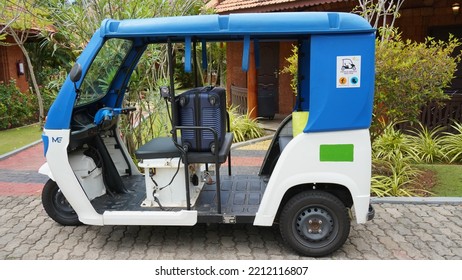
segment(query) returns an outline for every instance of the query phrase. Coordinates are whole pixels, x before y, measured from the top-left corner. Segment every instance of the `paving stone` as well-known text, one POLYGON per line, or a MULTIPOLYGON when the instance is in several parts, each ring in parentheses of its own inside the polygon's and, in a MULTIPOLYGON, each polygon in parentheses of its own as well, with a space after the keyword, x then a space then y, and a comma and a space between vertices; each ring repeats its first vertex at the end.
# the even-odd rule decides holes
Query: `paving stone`
POLYGON ((58 252, 61 245, 61 244, 54 243, 50 243, 49 245, 44 248, 41 254, 39 254, 39 258, 41 259, 45 259, 49 260, 53 259, 54 254, 55 254, 58 252))
POLYGON ((420 250, 414 247, 411 243, 405 242, 404 243, 400 243, 400 248, 406 251, 407 255, 411 258, 415 260, 420 260, 427 259, 420 251, 420 250))
POLYGON ((7 258, 10 259, 22 259, 24 255, 26 255, 32 246, 33 245, 27 244, 21 244, 15 248, 7 258))
POLYGON ((127 260, 130 256, 130 252, 128 250, 124 250, 119 248, 114 254, 114 258, 112 259, 119 260, 127 260))
POLYGON ((385 209, 387 210, 386 211, 394 218, 401 218, 403 215, 404 214, 397 209, 393 207, 394 208, 390 207, 385 209))
POLYGON ((0 236, 0 248, 1 248, 7 245, 14 240, 17 235, 18 234, 11 233, 7 233, 7 234, 0 236))
POLYGON ((350 259, 356 260, 363 259, 363 257, 360 251, 357 250, 356 246, 355 246, 352 244, 346 244, 342 246, 342 249, 346 254, 349 260, 350 259))
POLYGON ((460 245, 458 244, 452 240, 447 238, 447 236, 440 234, 433 234, 432 236, 438 241, 442 243, 442 245, 448 248, 452 248, 457 247, 460 245))
POLYGON ((381 243, 377 243, 379 244, 374 244, 374 246, 372 246, 372 250, 376 253, 377 257, 374 259, 379 259, 386 260, 391 259, 393 256, 392 252, 383 244, 381 243))
POLYGON ((413 230, 412 228, 412 232, 423 241, 435 241, 435 239, 423 229, 414 228, 413 230))
POLYGON ((97 236, 92 240, 90 247, 91 248, 96 248, 100 249, 104 247, 107 242, 107 237, 99 235, 95 235, 97 236))
POLYGON ((402 250, 395 250, 397 251, 393 251, 393 254, 396 259, 401 260, 407 260, 411 259, 407 253, 406 251, 402 250))
POLYGON ((25 260, 36 260, 38 259, 38 255, 43 251, 37 250, 29 249, 27 253, 22 256, 22 259, 25 260))
POLYGON ((102 250, 91 248, 85 252, 84 259, 87 260, 97 260, 99 259, 100 251, 102 250))
POLYGON ((53 240, 47 237, 43 236, 35 243, 34 242, 32 249, 43 251, 44 248, 50 244, 53 240))
POLYGON ((440 215, 444 217, 447 217, 454 216, 454 213, 450 207, 434 207, 433 209, 440 215))
POLYGON ((439 256, 453 256, 455 255, 449 248, 445 246, 440 242, 435 241, 431 241, 429 242, 428 243, 429 247, 435 251, 439 256))
POLYGON ((58 252, 53 255, 53 259, 56 260, 65 260, 69 259, 69 256, 71 252, 71 250, 67 249, 60 249, 58 252))
POLYGON ((62 244, 62 248, 66 249, 70 249, 71 250, 79 244, 80 236, 76 235, 70 235, 62 244))
POLYGON ((450 248, 451 252, 457 256, 459 257, 459 261, 462 257, 462 247, 459 247, 455 248, 450 248))
POLYGON ((82 257, 83 257, 88 250, 90 243, 85 241, 79 241, 72 249, 71 256, 82 257))
POLYGON ((379 239, 380 243, 384 245, 385 247, 386 248, 390 250, 398 250, 400 249, 400 245, 394 240, 390 237, 389 236, 385 236, 383 237, 379 237, 379 239))

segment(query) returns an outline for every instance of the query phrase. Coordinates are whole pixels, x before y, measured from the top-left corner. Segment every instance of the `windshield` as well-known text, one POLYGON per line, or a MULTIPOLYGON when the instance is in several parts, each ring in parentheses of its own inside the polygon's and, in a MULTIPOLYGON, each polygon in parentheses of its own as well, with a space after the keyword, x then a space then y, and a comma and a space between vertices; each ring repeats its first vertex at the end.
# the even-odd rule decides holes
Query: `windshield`
POLYGON ((115 75, 123 62, 124 59, 131 47, 132 43, 131 41, 122 39, 109 39, 102 47, 93 61, 82 82, 80 89, 80 99, 76 102, 76 106, 84 105, 100 99, 105 96, 115 75))

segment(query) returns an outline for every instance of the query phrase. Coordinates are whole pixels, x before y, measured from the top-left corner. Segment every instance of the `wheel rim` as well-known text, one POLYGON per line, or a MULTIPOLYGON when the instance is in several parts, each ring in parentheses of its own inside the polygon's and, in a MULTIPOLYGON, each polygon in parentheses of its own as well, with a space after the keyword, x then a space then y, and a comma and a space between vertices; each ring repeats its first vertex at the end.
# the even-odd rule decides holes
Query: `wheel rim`
POLYGON ((74 210, 67 200, 62 192, 58 189, 53 196, 53 204, 55 208, 58 213, 64 216, 72 216, 76 215, 74 210))
POLYGON ((338 234, 338 227, 332 214, 326 208, 315 206, 305 208, 296 215, 294 223, 294 228, 296 232, 296 238, 303 244, 308 247, 315 248, 321 248, 332 242, 333 238, 338 234))

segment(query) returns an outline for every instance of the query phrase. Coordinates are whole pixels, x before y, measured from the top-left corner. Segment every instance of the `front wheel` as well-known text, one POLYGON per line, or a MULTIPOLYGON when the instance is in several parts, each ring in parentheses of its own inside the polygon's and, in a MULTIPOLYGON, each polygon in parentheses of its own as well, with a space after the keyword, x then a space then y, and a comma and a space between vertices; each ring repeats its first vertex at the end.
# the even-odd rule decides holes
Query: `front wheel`
POLYGON ((347 209, 339 199, 330 193, 319 191, 306 191, 298 194, 291 198, 285 205, 280 216, 280 230, 283 240, 296 251, 301 254, 312 257, 319 257, 327 255, 339 249, 344 243, 348 237, 350 229, 350 221, 347 209))
POLYGON ((67 226, 76 226, 81 224, 78 218, 77 214, 67 200, 64 195, 59 188, 56 182, 50 179, 44 186, 42 193, 42 204, 47 214, 55 221, 62 225, 67 226))

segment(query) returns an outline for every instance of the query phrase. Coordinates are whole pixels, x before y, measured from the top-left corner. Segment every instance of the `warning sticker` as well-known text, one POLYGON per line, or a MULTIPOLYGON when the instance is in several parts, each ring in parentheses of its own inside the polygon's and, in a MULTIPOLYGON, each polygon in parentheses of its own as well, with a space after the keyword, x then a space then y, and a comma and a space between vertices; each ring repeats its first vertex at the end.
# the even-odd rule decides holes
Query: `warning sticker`
POLYGON ((359 88, 361 79, 361 56, 337 56, 337 88, 359 88))

